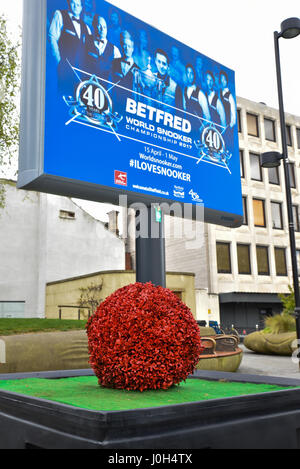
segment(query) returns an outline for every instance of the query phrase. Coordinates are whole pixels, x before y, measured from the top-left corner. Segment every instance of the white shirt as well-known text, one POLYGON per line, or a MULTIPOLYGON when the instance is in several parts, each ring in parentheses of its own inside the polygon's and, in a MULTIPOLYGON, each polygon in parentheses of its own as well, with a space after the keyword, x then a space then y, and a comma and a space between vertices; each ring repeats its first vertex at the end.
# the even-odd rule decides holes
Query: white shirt
POLYGON ((129 63, 126 63, 122 61, 121 64, 121 68, 124 76, 127 75, 127 74, 131 68, 133 66, 134 62, 133 58, 128 58, 130 59, 123 58, 129 63))
MULTIPOLYGON (((229 101, 231 110, 231 117, 230 126, 232 129, 236 123, 236 107, 235 102, 231 93, 230 93, 228 101, 229 101)), ((223 96, 228 92, 230 92, 229 88, 226 88, 222 90, 222 96, 223 96)))
MULTIPOLYGON (((63 28, 63 18, 60 10, 56 10, 53 17, 49 30, 49 37, 50 43, 52 47, 52 51, 53 55, 58 63, 60 62, 61 58, 59 50, 58 43, 59 39, 60 39, 63 28)), ((72 12, 68 12, 74 26, 77 35, 80 40, 81 36, 81 25, 77 21, 73 21, 74 16, 72 12)), ((86 25, 89 34, 91 34, 90 28, 86 25)))
MULTIPOLYGON (((208 103, 205 94, 200 90, 199 89, 198 100, 199 104, 201 107, 203 111, 203 116, 206 120, 210 120, 211 118, 208 106, 208 103)), ((188 99, 190 99, 192 94, 197 88, 195 84, 194 85, 187 87, 187 95, 188 99)))
POLYGON ((188 99, 190 99, 192 94, 196 89, 196 85, 192 85, 192 86, 187 87, 187 95, 188 99))
MULTIPOLYGON (((60 38, 63 27, 63 18, 61 12, 62 11, 56 10, 58 11, 55 11, 54 15, 49 31, 49 36, 56 40, 58 42, 60 38)), ((76 21, 73 21, 74 16, 72 12, 68 12, 74 26, 78 38, 81 38, 81 28, 80 24, 76 21)), ((87 24, 86 26, 88 30, 89 34, 91 34, 91 32, 87 24)))
MULTIPOLYGON (((226 127, 226 119, 224 107, 219 98, 217 98, 216 107, 216 109, 220 117, 222 127, 226 127)), ((208 96, 208 101, 211 106, 212 104, 212 102, 216 94, 216 92, 215 91, 211 91, 208 96)))

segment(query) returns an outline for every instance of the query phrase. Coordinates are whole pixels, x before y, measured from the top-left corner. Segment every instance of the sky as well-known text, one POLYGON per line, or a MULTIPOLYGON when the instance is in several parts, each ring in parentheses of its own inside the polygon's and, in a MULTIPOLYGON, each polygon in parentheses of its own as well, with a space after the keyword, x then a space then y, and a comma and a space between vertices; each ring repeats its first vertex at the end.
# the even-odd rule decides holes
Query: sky
MULTIPOLYGON (((299 0, 216 0, 210 2, 199 0, 155 0, 148 1, 141 0, 110 0, 111 3, 166 33, 178 40, 230 68, 236 72, 236 92, 238 96, 257 102, 263 102, 272 107, 278 108, 273 32, 280 30, 281 22, 288 17, 300 17, 300 5, 299 0)), ((300 36, 291 40, 280 39, 281 60, 285 111, 300 116, 300 90, 298 85, 300 73, 300 36)), ((8 20, 10 33, 15 35, 22 20, 22 0, 0 0, 0 14, 4 13, 8 20)), ((99 210, 99 204, 91 204, 93 215, 99 210)))

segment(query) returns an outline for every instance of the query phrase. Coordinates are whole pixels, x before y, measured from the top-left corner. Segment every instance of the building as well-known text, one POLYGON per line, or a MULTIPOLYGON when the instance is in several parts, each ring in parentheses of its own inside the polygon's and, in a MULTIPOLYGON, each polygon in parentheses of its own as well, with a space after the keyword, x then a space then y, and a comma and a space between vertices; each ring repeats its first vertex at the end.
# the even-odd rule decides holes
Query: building
POLYGON ((102 223, 91 216, 83 210, 69 198, 16 189, 15 181, 0 180, 6 190, 6 206, 0 212, 0 317, 45 317, 46 283, 83 275, 99 271, 123 270, 125 266, 125 250, 124 241, 102 223))
MULTIPOLYGON (((285 183, 283 166, 273 169, 261 169, 259 154, 268 151, 282 151, 280 129, 279 112, 263 103, 256 103, 238 97, 238 115, 242 189, 244 210, 244 225, 237 229, 230 229, 216 225, 202 224, 202 232, 196 244, 189 247, 185 239, 166 238, 166 269, 174 272, 182 271, 195 273, 196 302, 197 320, 218 320, 224 327, 234 325, 238 328, 250 330, 261 324, 265 316, 279 313, 283 308, 278 294, 289 294, 289 285, 293 285, 289 241, 288 220, 285 199, 285 183)), ((287 132, 294 215, 298 253, 300 260, 300 225, 299 221, 300 187, 299 157, 300 153, 300 117, 286 114, 287 132)), ((126 246, 131 252, 134 263, 134 244, 131 239, 126 246)), ((166 223, 179 224, 179 219, 166 216, 166 223)), ((190 229, 195 229, 195 223, 190 229)))
MULTIPOLYGON (((259 155, 267 151, 282 151, 280 130, 279 111, 260 103, 256 103, 238 97, 238 116, 242 190, 244 210, 244 223, 238 230, 195 222, 187 230, 198 229, 200 234, 196 243, 183 238, 166 237, 166 267, 168 272, 194 274, 195 300, 190 299, 190 304, 195 303, 196 316, 198 320, 216 320, 224 326, 233 326, 248 332, 261 323, 266 316, 280 312, 282 307, 278 294, 287 294, 292 283, 292 267, 289 246, 288 220, 285 199, 285 183, 283 166, 273 169, 261 169, 259 155)), ((132 226, 127 240, 121 240, 118 235, 118 222, 116 212, 112 211, 109 215, 110 221, 107 227, 89 215, 68 198, 16 190, 14 183, 6 181, 7 193, 7 207, 0 211, 0 315, 15 313, 25 316, 44 316, 46 283, 50 289, 61 281, 65 285, 71 280, 89 279, 101 271, 118 271, 118 278, 122 278, 120 271, 133 269, 135 264, 134 214, 131 209, 126 224, 132 226)), ((299 218, 300 196, 300 171, 299 167, 300 145, 300 117, 286 114, 286 130, 289 154, 294 216, 298 254, 300 261, 300 223, 299 218)), ((181 222, 178 218, 165 216, 171 232, 181 222)), ((173 289, 180 290, 178 283, 173 289)))
MULTIPOLYGON (((46 289, 46 318, 51 319, 59 318, 59 311, 62 318, 77 319, 80 314, 80 319, 86 319, 93 309, 80 309, 78 306, 73 308, 69 305, 78 305, 82 289, 86 289, 94 285, 100 286, 100 290, 97 293, 91 292, 89 297, 95 299, 97 304, 101 303, 104 299, 120 288, 136 282, 135 271, 129 270, 123 270, 121 271, 111 271, 97 272, 90 274, 48 283, 46 289)), ((196 312, 195 303, 195 299, 194 274, 181 272, 167 272, 166 279, 167 287, 175 293, 191 310, 194 316, 196 312)))
MULTIPOLYGON (((209 262, 210 292, 219 293, 220 319, 222 324, 234 324, 238 327, 248 329, 260 324, 266 316, 280 312, 282 308, 278 293, 289 293, 288 287, 293 284, 291 259, 289 245, 288 219, 286 206, 284 169, 282 164, 279 168, 265 169, 260 168, 260 154, 267 151, 278 151, 282 153, 279 112, 262 103, 258 104, 239 97, 238 104, 239 138, 243 202, 244 208, 244 225, 236 230, 230 230, 216 226, 208 226, 209 262)), ((300 228, 299 221, 300 187, 299 159, 300 153, 300 118, 286 113, 286 130, 289 158, 289 169, 292 192, 294 219, 296 234, 296 244, 300 255, 300 228)))

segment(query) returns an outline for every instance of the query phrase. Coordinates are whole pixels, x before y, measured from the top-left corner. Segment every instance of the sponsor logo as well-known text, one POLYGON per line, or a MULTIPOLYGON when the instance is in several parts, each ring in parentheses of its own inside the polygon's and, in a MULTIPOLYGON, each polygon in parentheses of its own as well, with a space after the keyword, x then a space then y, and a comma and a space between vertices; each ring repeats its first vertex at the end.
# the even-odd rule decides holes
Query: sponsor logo
POLYGON ((200 139, 194 142, 196 147, 198 151, 200 161, 204 160, 222 165, 223 167, 228 169, 229 160, 232 158, 232 154, 226 148, 225 142, 222 135, 214 125, 207 126, 209 127, 204 127, 200 134, 200 139))
POLYGON ((184 198, 185 196, 185 192, 183 191, 178 191, 174 189, 173 193, 174 197, 180 198, 184 198))
POLYGON ((185 192, 184 187, 176 185, 175 184, 173 191, 174 198, 175 197, 180 198, 184 198, 185 196, 185 192))
POLYGON ((115 184, 125 186, 127 186, 127 173, 120 171, 115 170, 115 175, 114 180, 115 178, 115 184))
POLYGON ((189 194, 191 197, 193 201, 197 202, 202 203, 203 201, 199 196, 197 193, 192 190, 190 190, 189 194))
POLYGON ((69 96, 70 97, 64 96, 63 99, 70 109, 70 116, 72 116, 72 120, 78 119, 79 120, 88 121, 98 126, 114 130, 116 130, 123 117, 118 114, 113 112, 113 104, 110 96, 104 87, 99 82, 96 76, 92 76, 89 80, 83 81, 77 86, 75 97, 69 96))

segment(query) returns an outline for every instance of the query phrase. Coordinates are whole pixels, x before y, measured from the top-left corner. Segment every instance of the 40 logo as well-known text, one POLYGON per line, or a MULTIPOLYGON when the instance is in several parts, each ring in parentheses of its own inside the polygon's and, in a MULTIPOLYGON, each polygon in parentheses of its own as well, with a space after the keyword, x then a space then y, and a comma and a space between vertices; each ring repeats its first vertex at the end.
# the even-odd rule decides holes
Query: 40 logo
POLYGON ((228 162, 232 156, 232 154, 226 150, 225 142, 221 133, 213 126, 209 126, 204 128, 201 132, 201 136, 200 140, 194 142, 196 146, 199 151, 199 156, 200 160, 204 159, 209 160, 213 162, 225 164, 227 166, 228 162))
POLYGON ((117 113, 113 113, 113 104, 110 96, 104 87, 99 82, 95 76, 92 76, 89 80, 81 82, 77 87, 75 95, 75 99, 70 98, 68 99, 64 98, 65 102, 70 108, 70 114, 73 119, 78 118, 82 120, 88 121, 98 126, 117 129, 117 124, 120 123, 123 117, 117 113))

